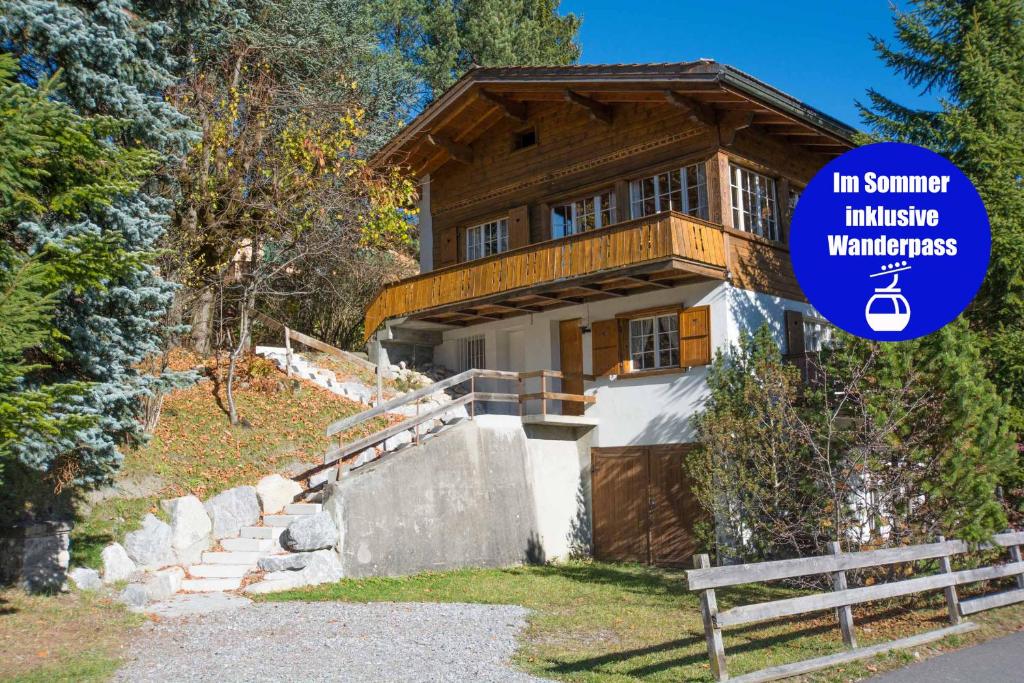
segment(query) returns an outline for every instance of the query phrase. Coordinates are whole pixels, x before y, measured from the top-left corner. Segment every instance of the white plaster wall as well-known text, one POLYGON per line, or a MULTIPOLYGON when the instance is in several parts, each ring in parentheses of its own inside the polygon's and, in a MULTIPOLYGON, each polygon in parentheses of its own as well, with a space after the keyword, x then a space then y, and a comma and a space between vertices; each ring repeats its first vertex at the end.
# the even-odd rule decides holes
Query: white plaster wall
POLYGON ((527 476, 534 502, 536 533, 546 561, 563 561, 588 552, 591 545, 591 520, 589 489, 590 476, 589 439, 586 435, 579 438, 572 428, 557 427, 535 428, 527 428, 527 476))
MULTIPOLYGON (((814 315, 814 309, 807 304, 736 288, 727 283, 707 282, 584 304, 447 331, 443 334, 444 342, 435 350, 435 357, 449 367, 456 368, 458 340, 469 336, 484 335, 488 368, 524 371, 560 368, 557 322, 580 317, 585 324, 614 317, 618 313, 671 304, 690 306, 709 305, 711 314, 712 350, 725 349, 738 342, 742 334, 752 332, 767 321, 784 351, 784 310, 791 309, 814 315)), ((602 447, 690 442, 695 438, 690 418, 700 410, 707 395, 707 367, 698 367, 677 373, 636 378, 604 377, 586 384, 585 393, 597 395, 597 402, 586 409, 586 416, 599 419, 592 445, 602 447)), ((583 334, 584 373, 592 373, 592 350, 590 333, 583 334)), ((503 392, 514 390, 506 383, 496 382, 490 390, 503 392)), ((537 390, 536 379, 526 390, 537 390)))
POLYGON ((421 181, 418 219, 420 255, 420 270, 424 273, 433 270, 433 239, 430 190, 431 186, 429 173, 421 181))

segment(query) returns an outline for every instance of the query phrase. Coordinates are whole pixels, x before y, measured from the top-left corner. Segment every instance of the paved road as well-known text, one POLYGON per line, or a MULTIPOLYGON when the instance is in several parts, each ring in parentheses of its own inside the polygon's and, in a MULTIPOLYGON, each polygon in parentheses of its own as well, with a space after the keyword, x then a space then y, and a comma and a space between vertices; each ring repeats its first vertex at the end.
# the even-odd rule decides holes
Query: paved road
POLYGON ((1013 635, 990 641, 964 649, 933 657, 903 669, 890 672, 870 679, 870 683, 1019 683, 1024 680, 1024 631, 1013 635))

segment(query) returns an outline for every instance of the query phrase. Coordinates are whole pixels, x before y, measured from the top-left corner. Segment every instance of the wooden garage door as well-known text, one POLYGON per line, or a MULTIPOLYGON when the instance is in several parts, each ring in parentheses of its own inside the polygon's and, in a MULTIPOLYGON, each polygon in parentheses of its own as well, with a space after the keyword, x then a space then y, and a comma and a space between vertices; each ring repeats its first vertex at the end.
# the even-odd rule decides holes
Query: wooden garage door
POLYGON ((691 493, 684 465, 688 444, 592 449, 592 483, 594 552, 597 559, 613 561, 634 561, 670 566, 685 566, 697 549, 693 528, 702 513, 698 503, 691 493))

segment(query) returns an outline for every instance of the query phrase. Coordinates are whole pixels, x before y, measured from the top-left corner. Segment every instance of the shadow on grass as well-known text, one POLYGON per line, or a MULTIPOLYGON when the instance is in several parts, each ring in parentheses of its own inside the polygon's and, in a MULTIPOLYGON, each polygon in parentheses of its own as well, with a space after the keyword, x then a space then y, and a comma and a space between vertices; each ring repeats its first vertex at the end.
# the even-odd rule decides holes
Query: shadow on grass
POLYGON ((590 585, 596 584, 613 586, 617 589, 645 595, 670 594, 677 595, 687 595, 685 574, 679 570, 657 569, 641 565, 585 564, 562 565, 556 564, 535 566, 528 569, 532 574, 562 578, 590 585))
POLYGON ((0 596, 0 616, 15 614, 19 611, 16 607, 11 606, 10 601, 4 597, 0 596))

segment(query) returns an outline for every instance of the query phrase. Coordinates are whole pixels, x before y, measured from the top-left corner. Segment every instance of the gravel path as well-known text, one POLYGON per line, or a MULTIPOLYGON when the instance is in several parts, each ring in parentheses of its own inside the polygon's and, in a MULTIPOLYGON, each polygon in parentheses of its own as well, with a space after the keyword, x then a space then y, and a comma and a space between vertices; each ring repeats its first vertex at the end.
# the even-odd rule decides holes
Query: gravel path
POLYGON ((128 663, 114 676, 116 681, 214 681, 218 683, 249 681, 496 681, 522 683, 541 680, 513 670, 508 661, 515 648, 515 637, 525 625, 526 609, 516 606, 416 603, 389 603, 287 602, 255 604, 235 610, 160 621, 146 625, 131 645, 128 663))

